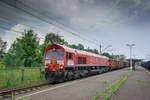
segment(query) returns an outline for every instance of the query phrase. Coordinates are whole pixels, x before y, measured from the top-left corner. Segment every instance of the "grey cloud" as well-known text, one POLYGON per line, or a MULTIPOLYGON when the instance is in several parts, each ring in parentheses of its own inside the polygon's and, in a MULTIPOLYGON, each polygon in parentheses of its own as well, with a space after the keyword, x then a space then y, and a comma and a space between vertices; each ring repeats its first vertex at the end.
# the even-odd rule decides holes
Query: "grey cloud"
MULTIPOLYGON (((141 42, 141 47, 143 47, 144 43, 146 43, 145 37, 140 35, 144 34, 148 36, 150 21, 149 19, 150 15, 150 2, 147 0, 10 0, 2 0, 17 7, 21 7, 27 11, 35 15, 36 16, 31 15, 16 9, 5 4, 0 2, 0 10, 1 14, 0 17, 2 16, 7 18, 11 24, 7 26, 10 28, 17 24, 25 24, 36 27, 38 30, 43 32, 44 33, 54 30, 48 27, 52 27, 53 26, 47 23, 52 23, 59 27, 64 27, 64 25, 70 29, 71 28, 72 29, 79 34, 83 36, 90 37, 89 39, 96 41, 103 41, 107 43, 108 44, 119 45, 115 47, 117 48, 121 48, 120 45, 126 44, 124 43, 129 41, 134 42, 138 44, 140 43, 139 39, 142 38, 144 42, 141 42), (43 20, 39 20, 41 19, 34 17, 37 16, 41 18, 43 20), (29 7, 25 7, 24 4, 28 6, 29 7), (130 37, 130 34, 132 34, 132 37, 130 37), (21 2, 23 3, 18 3, 21 2), (34 9, 29 9, 32 8, 34 9)), ((75 42, 80 41, 82 41, 77 38, 75 42)), ((63 31, 63 35, 67 34, 63 31)), ((121 50, 125 53, 127 51, 121 50)), ((6 26, 8 24, 2 24, 6 26)), ((83 43, 87 44, 87 43, 83 41, 83 43)), ((137 53, 139 53, 138 50, 137 53)), ((3 23, 2 21, 1 24, 3 23)))

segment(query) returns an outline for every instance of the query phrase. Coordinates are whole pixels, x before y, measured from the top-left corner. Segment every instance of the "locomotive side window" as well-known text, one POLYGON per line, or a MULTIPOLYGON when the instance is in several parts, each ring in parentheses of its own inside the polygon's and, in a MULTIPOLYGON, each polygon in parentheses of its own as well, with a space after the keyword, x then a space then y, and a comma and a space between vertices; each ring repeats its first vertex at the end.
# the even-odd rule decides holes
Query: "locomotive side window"
POLYGON ((83 57, 83 64, 86 64, 86 57, 83 57))
POLYGON ((78 64, 82 64, 82 57, 78 57, 78 64))
POLYGON ((79 55, 78 60, 78 64, 86 64, 86 57, 80 57, 79 55))

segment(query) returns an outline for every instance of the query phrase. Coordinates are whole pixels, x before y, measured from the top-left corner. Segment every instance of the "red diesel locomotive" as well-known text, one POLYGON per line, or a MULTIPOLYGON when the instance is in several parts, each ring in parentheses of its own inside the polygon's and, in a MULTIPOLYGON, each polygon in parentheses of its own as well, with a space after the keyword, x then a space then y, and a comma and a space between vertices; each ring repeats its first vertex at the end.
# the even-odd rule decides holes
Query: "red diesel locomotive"
POLYGON ((91 53, 84 51, 73 49, 62 45, 56 44, 55 44, 48 46, 45 51, 45 60, 44 58, 45 66, 45 78, 50 82, 48 83, 61 82, 67 80, 78 79, 76 78, 84 77, 90 75, 101 73, 109 70, 121 68, 127 66, 127 64, 128 63, 114 60, 112 60, 104 56, 99 55, 92 53, 91 53))

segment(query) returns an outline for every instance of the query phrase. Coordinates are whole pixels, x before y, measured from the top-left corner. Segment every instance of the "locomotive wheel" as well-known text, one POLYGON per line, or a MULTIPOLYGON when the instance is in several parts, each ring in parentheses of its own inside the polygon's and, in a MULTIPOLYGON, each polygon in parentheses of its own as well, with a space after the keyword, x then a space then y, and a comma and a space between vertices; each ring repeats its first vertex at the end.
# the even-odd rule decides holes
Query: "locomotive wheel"
POLYGON ((74 79, 79 79, 80 77, 80 75, 78 71, 75 71, 74 74, 74 79))
POLYGON ((46 79, 47 79, 49 84, 54 83, 54 73, 50 72, 47 72, 45 75, 46 79))
POLYGON ((88 75, 88 70, 85 70, 85 75, 86 73, 85 77, 89 76, 88 75))
POLYGON ((56 80, 58 81, 56 82, 60 83, 65 81, 64 77, 62 77, 56 80))
POLYGON ((109 71, 109 67, 105 67, 104 69, 104 73, 105 72, 109 71))
POLYGON ((102 68, 102 73, 106 72, 106 68, 102 68))
POLYGON ((85 77, 86 76, 86 72, 81 70, 80 73, 81 78, 85 77))
POLYGON ((65 77, 63 73, 61 76, 57 78, 57 82, 60 83, 65 81, 65 77))
POLYGON ((101 69, 99 69, 99 73, 98 74, 104 73, 103 72, 103 70, 101 69))
POLYGON ((73 79, 73 72, 69 71, 67 75, 67 80, 69 81, 73 79))

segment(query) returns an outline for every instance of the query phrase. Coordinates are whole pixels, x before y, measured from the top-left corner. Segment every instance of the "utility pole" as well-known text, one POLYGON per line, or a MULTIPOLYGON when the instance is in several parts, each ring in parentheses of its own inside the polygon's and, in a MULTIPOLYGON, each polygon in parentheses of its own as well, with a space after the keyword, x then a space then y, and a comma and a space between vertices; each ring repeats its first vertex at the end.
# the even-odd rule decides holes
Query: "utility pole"
POLYGON ((100 54, 102 54, 102 45, 100 43, 99 51, 100 49, 100 54))
POLYGON ((103 50, 102 47, 103 47, 101 43, 99 47, 100 54, 101 54, 107 50, 109 48, 113 46, 111 45, 106 46, 103 50))
POLYGON ((128 48, 129 46, 130 52, 130 65, 131 71, 133 69, 132 62, 132 47, 136 45, 134 44, 127 44, 128 48))

